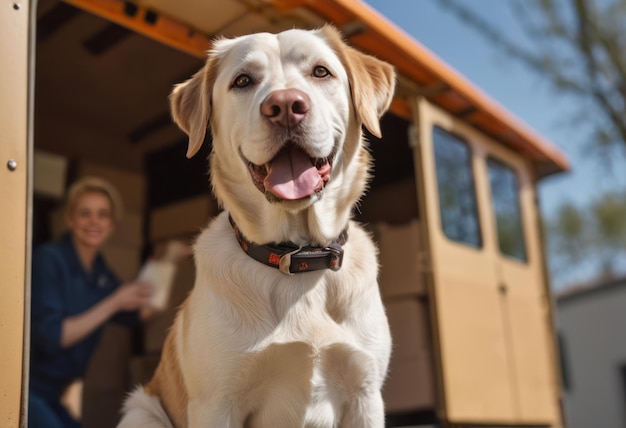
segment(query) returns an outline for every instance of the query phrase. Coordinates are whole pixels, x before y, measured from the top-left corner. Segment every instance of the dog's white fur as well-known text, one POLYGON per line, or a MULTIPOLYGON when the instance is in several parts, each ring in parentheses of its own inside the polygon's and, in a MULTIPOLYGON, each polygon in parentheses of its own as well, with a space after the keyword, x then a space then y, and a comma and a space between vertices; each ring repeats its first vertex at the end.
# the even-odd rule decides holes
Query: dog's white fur
POLYGON ((378 290, 376 249, 368 234, 350 219, 351 211, 366 187, 370 158, 362 142, 362 124, 376 135, 380 135, 378 120, 391 102, 395 76, 391 66, 348 47, 331 26, 316 31, 291 30, 277 34, 258 34, 216 41, 205 67, 191 79, 175 88, 171 97, 173 118, 190 137, 188 157, 199 149, 209 124, 212 132, 211 177, 215 194, 226 209, 201 233, 195 245, 196 284, 180 311, 165 343, 161 362, 151 383, 134 391, 127 401, 120 427, 351 427, 384 427, 384 408, 381 392, 392 347, 387 320, 378 290), (313 158, 334 157, 331 175, 323 190, 297 200, 276 200, 263 193, 252 181, 248 161, 260 166, 270 161, 288 141, 295 142, 313 158), (349 238, 344 246, 343 267, 338 271, 325 270, 289 275, 260 263, 243 252, 228 221, 229 212, 247 240, 260 244, 291 241, 299 245, 328 245, 348 226, 349 238), (302 123, 293 129, 282 128, 260 112, 260 105, 273 92, 294 87, 308 96, 311 104, 302 123), (240 89, 234 84, 240 76, 250 77, 240 89))

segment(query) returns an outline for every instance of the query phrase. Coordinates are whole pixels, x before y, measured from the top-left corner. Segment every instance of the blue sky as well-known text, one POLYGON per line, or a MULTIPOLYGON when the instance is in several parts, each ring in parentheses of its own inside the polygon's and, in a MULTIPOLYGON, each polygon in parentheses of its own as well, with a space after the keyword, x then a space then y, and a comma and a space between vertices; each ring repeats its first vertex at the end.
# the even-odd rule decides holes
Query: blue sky
MULTIPOLYGON (((475 31, 465 25, 435 0, 365 0, 373 7, 453 68, 462 74, 490 97, 565 152, 571 162, 572 172, 558 174, 542 181, 539 188, 542 213, 550 217, 562 202, 567 201, 582 205, 596 197, 601 191, 626 187, 626 170, 623 166, 626 159, 618 159, 612 170, 608 170, 597 157, 592 157, 581 149, 588 142, 584 140, 585 128, 573 122, 574 113, 579 111, 576 100, 562 95, 554 90, 546 79, 539 76, 498 50, 475 31)), ((504 31, 511 39, 528 42, 507 1, 499 0, 472 1, 472 8, 486 20, 504 31)), ((588 278, 573 277, 562 281, 574 282, 588 278)))

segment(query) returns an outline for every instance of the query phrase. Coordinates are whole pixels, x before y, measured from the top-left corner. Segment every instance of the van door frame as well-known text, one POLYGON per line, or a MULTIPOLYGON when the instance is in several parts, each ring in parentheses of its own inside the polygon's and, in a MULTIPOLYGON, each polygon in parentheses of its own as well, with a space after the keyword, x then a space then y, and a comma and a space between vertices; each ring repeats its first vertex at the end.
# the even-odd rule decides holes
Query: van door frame
POLYGON ((508 425, 515 424, 514 392, 511 388, 509 360, 504 340, 505 332, 501 323, 501 308, 497 293, 496 271, 493 267, 493 242, 492 229, 486 226, 483 212, 486 208, 479 203, 485 199, 486 185, 476 171, 480 167, 475 142, 468 137, 466 125, 446 112, 429 103, 424 97, 418 97, 415 102, 414 121, 419 129, 415 136, 417 142, 415 154, 416 170, 420 172, 420 181, 417 186, 421 202, 420 211, 424 218, 423 224, 430 266, 428 286, 432 325, 434 329, 435 347, 439 384, 439 413, 441 420, 447 423, 493 424, 508 425), (433 125, 437 125, 443 130, 460 137, 469 150, 469 165, 474 182, 474 194, 481 246, 475 247, 451 240, 444 234, 439 203, 439 193, 434 158, 433 125), (498 373, 498 377, 490 382, 491 388, 483 389, 483 395, 473 387, 488 375, 498 373), (466 337, 472 330, 459 319, 473 320, 474 330, 473 345, 468 347, 466 337), (480 301, 484 308, 479 312, 471 312, 471 299, 480 301))
POLYGON ((34 38, 33 13, 36 8, 36 1, 14 0, 5 2, 0 10, 0 59, 2 72, 0 82, 0 130, 0 193, 2 200, 0 211, 0 282, 2 289, 0 301, 0 394, 0 425, 4 427, 25 426, 27 404, 29 329, 30 246, 31 236, 32 137, 34 66, 33 42, 34 38))
MULTIPOLYGON (((538 209, 534 196, 536 182, 530 166, 523 156, 515 154, 457 118, 433 105, 422 96, 416 96, 413 114, 416 129, 414 133, 416 176, 420 212, 424 220, 422 224, 422 234, 428 254, 428 287, 434 342, 435 365, 439 382, 437 386, 438 399, 437 410, 442 423, 493 423, 508 424, 547 423, 555 427, 562 425, 562 415, 559 410, 560 390, 553 382, 558 381, 558 365, 554 358, 552 314, 550 295, 545 268, 541 231, 537 222, 538 213, 530 211, 538 209), (531 187, 525 198, 524 229, 526 242, 530 238, 535 278, 538 282, 535 293, 546 293, 544 299, 535 299, 545 311, 537 322, 545 323, 546 339, 543 353, 546 358, 543 367, 549 371, 547 383, 551 384, 552 402, 550 411, 542 411, 543 415, 538 419, 520 409, 518 391, 512 389, 513 407, 507 412, 502 412, 503 401, 493 410, 473 411, 480 402, 473 399, 461 405, 469 397, 467 387, 459 377, 459 367, 469 368, 457 361, 459 356, 450 355, 451 338, 459 336, 459 328, 450 330, 450 308, 446 309, 445 295, 449 295, 458 300, 462 287, 442 287, 442 271, 451 259, 442 253, 449 253, 453 260, 459 261, 459 246, 445 237, 441 225, 438 196, 438 186, 434 163, 434 142, 432 136, 433 125, 462 138, 470 147, 479 221, 483 240, 482 255, 492 266, 494 273, 500 270, 499 265, 506 263, 498 248, 486 161, 488 156, 515 159, 516 169, 524 167, 525 179, 531 187)), ((509 380, 501 379, 502 383, 512 382, 513 388, 517 388, 514 381, 516 370, 515 355, 511 354, 510 333, 502 335, 509 380)), ((496 274, 494 283, 490 285, 495 296, 500 294, 501 278, 496 274)), ((499 304, 504 320, 506 315, 506 305, 499 304)), ((500 388, 503 395, 508 389, 504 384, 500 388)))

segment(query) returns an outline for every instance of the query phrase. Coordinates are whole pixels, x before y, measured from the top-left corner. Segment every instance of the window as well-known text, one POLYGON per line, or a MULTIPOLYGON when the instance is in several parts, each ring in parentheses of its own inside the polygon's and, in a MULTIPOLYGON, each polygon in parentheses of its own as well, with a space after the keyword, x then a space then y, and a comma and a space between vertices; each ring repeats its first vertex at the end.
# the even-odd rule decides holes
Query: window
POLYGON ((472 157, 470 149, 467 143, 456 136, 447 132, 436 126, 433 129, 433 140, 441 220, 444 233, 449 239, 477 248, 482 247, 482 238, 479 223, 474 178, 472 167, 472 157))
POLYGON ((513 169, 493 158, 488 158, 487 162, 491 192, 491 197, 496 221, 499 249, 502 254, 524 262, 527 262, 527 257, 522 222, 522 218, 519 200, 519 185, 517 177, 513 169))

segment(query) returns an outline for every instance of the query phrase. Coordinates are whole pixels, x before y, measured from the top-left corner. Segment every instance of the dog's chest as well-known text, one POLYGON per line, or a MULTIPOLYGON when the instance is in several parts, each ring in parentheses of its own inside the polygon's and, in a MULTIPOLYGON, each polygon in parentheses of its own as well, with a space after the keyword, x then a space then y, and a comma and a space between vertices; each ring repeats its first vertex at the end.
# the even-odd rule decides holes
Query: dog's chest
POLYGON ((371 374, 376 372, 375 362, 355 346, 346 342, 339 341, 318 347, 304 341, 274 342, 258 353, 246 355, 240 362, 240 369, 250 368, 245 379, 241 379, 239 394, 243 403, 255 403, 253 408, 247 410, 247 427, 270 427, 289 426, 334 427, 339 425, 346 397, 363 388, 371 374))
POLYGON ((204 351, 193 355, 212 355, 196 366, 199 370, 215 363, 210 369, 211 377, 218 380, 221 397, 237 397, 236 405, 246 421, 245 427, 338 427, 346 397, 361 389, 373 379, 380 376, 379 362, 371 356, 377 353, 359 338, 364 336, 361 323, 352 324, 345 321, 329 302, 345 298, 329 291, 335 284, 320 280, 305 293, 264 293, 259 290, 252 298, 255 303, 256 312, 253 319, 246 319, 250 313, 230 312, 237 319, 221 316, 216 332, 221 338, 204 351), (234 326, 240 327, 235 334, 226 334, 234 326))

